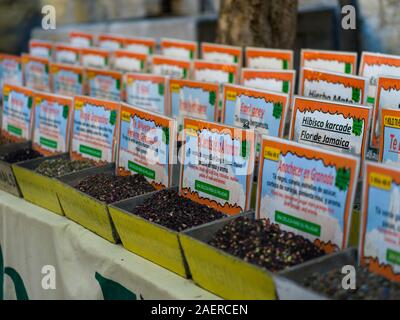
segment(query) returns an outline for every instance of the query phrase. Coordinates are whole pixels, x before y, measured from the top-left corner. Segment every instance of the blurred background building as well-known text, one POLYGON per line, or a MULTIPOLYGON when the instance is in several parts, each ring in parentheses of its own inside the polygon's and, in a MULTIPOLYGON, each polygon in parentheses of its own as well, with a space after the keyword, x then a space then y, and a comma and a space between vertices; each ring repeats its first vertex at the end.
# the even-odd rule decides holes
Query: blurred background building
MULTIPOLYGON (((70 30, 74 29, 87 30, 95 32, 118 33, 126 35, 146 36, 158 38, 167 37, 203 41, 215 41, 218 15, 221 0, 28 0, 0 0, 0 52, 17 53, 27 50, 27 42, 30 37, 44 39, 65 40, 70 30), (57 29, 52 31, 41 30, 41 7, 48 4, 56 7, 57 29)), ((330 0, 298 0, 298 23, 295 48, 303 47, 357 51, 366 50, 400 54, 400 0, 354 0, 350 1, 330 0), (359 20, 355 31, 343 32, 341 25, 341 14, 340 10, 342 3, 350 3, 356 6, 359 20)))

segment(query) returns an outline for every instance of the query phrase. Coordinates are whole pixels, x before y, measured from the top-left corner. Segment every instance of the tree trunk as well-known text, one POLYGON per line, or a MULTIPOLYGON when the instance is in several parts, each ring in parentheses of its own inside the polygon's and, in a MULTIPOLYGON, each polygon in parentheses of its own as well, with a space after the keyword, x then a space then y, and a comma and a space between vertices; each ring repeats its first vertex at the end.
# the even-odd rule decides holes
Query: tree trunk
POLYGON ((276 48, 293 48, 296 36, 297 12, 298 0, 221 0, 219 19, 218 24, 217 39, 218 43, 242 46, 250 46, 276 48))

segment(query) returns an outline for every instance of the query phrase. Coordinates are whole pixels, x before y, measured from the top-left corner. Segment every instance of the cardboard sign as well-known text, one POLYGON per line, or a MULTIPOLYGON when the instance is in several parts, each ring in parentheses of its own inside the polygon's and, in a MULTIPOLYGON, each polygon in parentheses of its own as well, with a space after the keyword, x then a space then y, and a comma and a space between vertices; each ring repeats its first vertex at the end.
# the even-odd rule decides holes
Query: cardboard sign
POLYGON ((53 49, 53 43, 49 41, 46 41, 33 39, 29 41, 29 54, 36 57, 40 57, 49 59, 52 57, 53 49))
POLYGON ((116 71, 96 69, 92 68, 87 68, 88 90, 89 96, 100 99, 118 101, 122 99, 123 92, 122 81, 122 73, 116 71))
POLYGON ((4 54, 0 54, 0 101, 2 98, 3 84, 6 83, 21 86, 23 85, 23 81, 22 62, 19 56, 4 54))
POLYGON ((197 54, 198 48, 197 42, 193 41, 185 41, 181 40, 173 39, 162 38, 160 44, 161 54, 165 56, 181 59, 187 59, 192 60, 197 58, 197 54))
POLYGON ((115 69, 121 72, 140 72, 142 73, 147 71, 147 65, 148 55, 140 53, 132 52, 128 50, 116 50, 113 54, 114 61, 113 62, 114 69, 115 69))
POLYGON ((373 117, 371 129, 371 138, 370 143, 371 147, 376 148, 380 147, 380 141, 379 139, 381 127, 381 114, 383 109, 400 109, 400 78, 393 77, 389 76, 379 76, 377 86, 376 97, 373 110, 373 117))
POLYGON ((202 42, 201 45, 201 57, 203 60, 217 62, 238 64, 240 67, 242 64, 242 48, 237 46, 222 45, 218 44, 210 43, 206 43, 202 42))
POLYGON ((82 48, 81 51, 81 64, 85 67, 93 68, 106 69, 109 67, 110 55, 109 51, 107 50, 102 49, 98 48, 82 48))
POLYGON ((55 61, 58 63, 62 63, 71 64, 75 65, 80 63, 80 48, 76 46, 71 45, 69 44, 59 43, 55 45, 55 61))
POLYGON ((85 83, 84 79, 85 77, 85 73, 84 68, 79 66, 69 65, 57 63, 51 63, 50 68, 51 86, 54 93, 62 95, 72 96, 85 94, 85 83))
POLYGON ((300 55, 300 68, 302 69, 306 67, 308 68, 319 69, 334 72, 350 74, 355 74, 357 69, 356 70, 357 62, 357 53, 353 52, 333 51, 320 50, 308 49, 302 49, 300 55))
POLYGON ((239 69, 237 64, 219 63, 201 60, 194 60, 194 80, 199 81, 204 81, 216 83, 220 84, 227 83, 233 84, 238 83, 238 73, 239 69))
POLYGON ((139 74, 129 73, 125 75, 126 100, 129 104, 146 110, 164 115, 168 115, 169 111, 167 107, 167 78, 164 76, 149 74, 139 74))
POLYGON ((359 253, 360 264, 368 267, 370 271, 374 272, 386 277, 391 280, 400 281, 400 229, 399 225, 400 217, 400 169, 371 162, 367 162, 365 167, 363 191, 363 195, 359 253))
POLYGON ((112 51, 123 48, 124 44, 124 38, 120 36, 107 34, 100 34, 98 37, 98 45, 100 48, 112 51))
POLYGON ((186 117, 190 117, 208 121, 216 121, 218 108, 219 94, 219 85, 214 83, 186 80, 171 79, 169 82, 169 90, 170 104, 172 117, 177 118, 178 127, 178 131, 181 131, 183 124, 183 119, 186 117))
POLYGON ((381 130, 380 139, 380 147, 379 158, 380 162, 399 165, 400 163, 400 110, 388 109, 382 109, 381 125, 380 126, 381 130))
POLYGON ((325 71, 308 68, 303 68, 302 73, 302 79, 300 79, 300 84, 299 95, 312 98, 342 103, 359 104, 365 104, 367 99, 368 87, 368 79, 352 75, 348 75, 341 73, 336 73, 325 71))
POLYGON ((124 41, 124 48, 132 52, 140 53, 143 54, 152 55, 155 51, 156 42, 154 39, 148 38, 125 38, 124 41))
POLYGON ((95 38, 94 34, 84 32, 72 31, 69 35, 69 40, 72 45, 75 46, 82 48, 88 48, 93 46, 95 38))
POLYGON ((267 90, 289 94, 292 98, 294 91, 294 87, 296 74, 296 70, 280 70, 254 69, 242 68, 241 79, 241 84, 245 86, 263 90, 267 90))
POLYGON ((50 90, 49 62, 49 59, 23 54, 22 57, 22 63, 24 78, 25 86, 26 86, 32 89, 41 91, 45 91, 49 92, 50 90))
POLYGON ((21 142, 31 140, 31 127, 33 119, 34 97, 34 92, 27 88, 5 83, 3 87, 3 106, 2 117, 1 134, 7 138, 14 142, 21 142))
POLYGON ((293 69, 293 50, 269 49, 261 48, 247 47, 245 48, 246 66, 248 68, 263 69, 284 70, 293 69))
POLYGON ((222 118, 221 122, 233 126, 242 127, 247 122, 251 129, 256 129, 258 133, 282 138, 284 129, 285 119, 288 107, 289 97, 283 94, 265 91, 234 85, 224 85, 224 91, 222 113, 222 118))
POLYGON ((255 135, 253 130, 247 130, 199 120, 186 118, 184 122, 184 145, 182 146, 181 161, 180 191, 181 195, 194 201, 211 207, 226 214, 236 214, 250 209, 251 186, 252 188, 255 153, 255 135))
POLYGON ((377 80, 380 75, 392 76, 396 76, 400 77, 400 56, 380 54, 377 53, 363 52, 361 57, 361 61, 360 66, 359 75, 365 77, 369 79, 369 89, 367 101, 370 105, 374 105, 375 101, 377 85, 377 80))
POLYGON ((268 218, 270 222, 279 224, 282 229, 300 235, 313 242, 328 253, 346 248, 348 243, 352 210, 359 170, 359 160, 355 157, 336 153, 273 137, 264 137, 262 141, 261 157, 258 176, 257 201, 256 212, 257 218, 268 218))
POLYGON ((182 79, 186 79, 190 78, 191 68, 191 60, 186 60, 178 59, 167 57, 156 55, 154 55, 152 59, 152 73, 154 74, 168 76, 172 78, 182 79))
POLYGON ((351 154, 364 157, 366 150, 367 135, 370 123, 371 111, 371 107, 325 101, 302 97, 294 97, 290 135, 290 140, 319 147, 341 153, 351 154))
POLYGON ((136 108, 126 104, 122 104, 121 113, 121 130, 119 144, 119 150, 117 170, 117 175, 142 174, 156 189, 166 188, 172 186, 172 175, 173 163, 175 163, 176 127, 176 123, 173 119, 136 108))
POLYGON ((102 100, 84 96, 76 96, 74 99, 74 108, 71 155, 71 158, 79 160, 84 158, 91 159, 100 163, 110 163, 115 161, 116 148, 119 136, 120 114, 120 104, 116 102, 102 100))
POLYGON ((34 122, 33 129, 33 148, 45 156, 52 155, 69 151, 70 128, 73 108, 72 107, 73 98, 63 96, 39 92, 35 94, 34 122))

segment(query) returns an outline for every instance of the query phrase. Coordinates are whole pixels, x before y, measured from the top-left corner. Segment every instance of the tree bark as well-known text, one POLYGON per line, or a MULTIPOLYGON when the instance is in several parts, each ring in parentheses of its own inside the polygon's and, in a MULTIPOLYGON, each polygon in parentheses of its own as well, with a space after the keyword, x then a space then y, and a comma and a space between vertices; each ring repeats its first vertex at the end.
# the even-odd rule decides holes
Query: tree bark
POLYGON ((276 48, 293 48, 296 38, 297 12, 298 0, 221 0, 219 17, 217 35, 217 41, 222 44, 276 48))

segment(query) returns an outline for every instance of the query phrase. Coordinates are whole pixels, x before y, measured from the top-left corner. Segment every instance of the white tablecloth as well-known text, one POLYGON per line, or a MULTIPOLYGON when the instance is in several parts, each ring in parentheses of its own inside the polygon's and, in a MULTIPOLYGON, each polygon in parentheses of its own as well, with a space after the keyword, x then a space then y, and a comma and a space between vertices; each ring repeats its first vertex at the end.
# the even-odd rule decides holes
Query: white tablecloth
POLYGON ((216 299, 214 295, 196 286, 192 281, 184 279, 165 269, 154 264, 147 260, 127 251, 120 245, 112 244, 77 224, 64 217, 59 216, 0 190, 0 247, 1 251, 0 260, 0 299, 110 299, 114 298, 139 299, 216 299))

